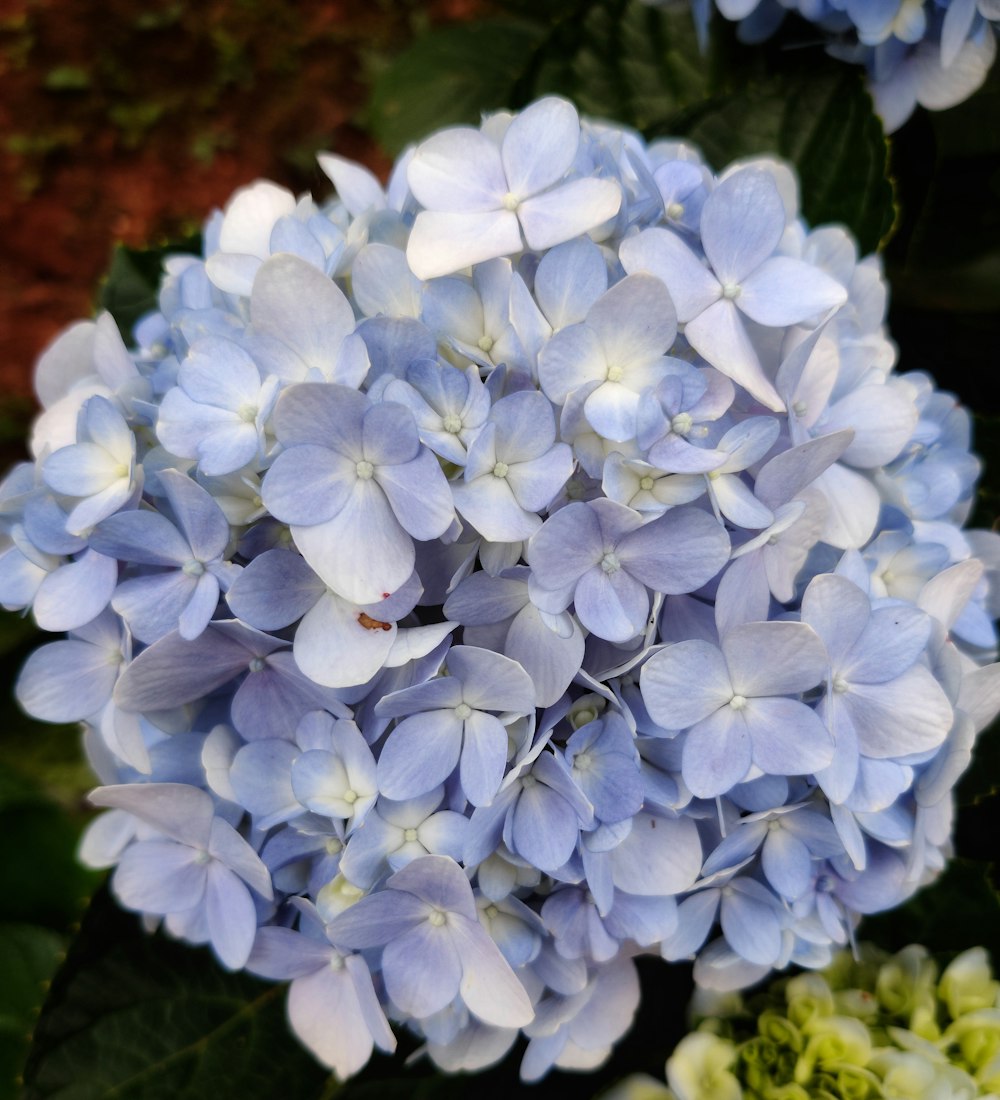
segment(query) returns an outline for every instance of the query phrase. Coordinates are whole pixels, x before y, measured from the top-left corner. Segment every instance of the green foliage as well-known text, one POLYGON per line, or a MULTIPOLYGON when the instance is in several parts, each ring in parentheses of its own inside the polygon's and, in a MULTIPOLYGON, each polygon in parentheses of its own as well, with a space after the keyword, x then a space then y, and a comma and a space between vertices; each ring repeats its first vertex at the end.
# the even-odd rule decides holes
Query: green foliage
POLYGON ((320 1100, 330 1094, 328 1074, 292 1040, 284 1017, 284 987, 223 971, 205 952, 143 933, 138 917, 120 911, 104 890, 96 896, 53 986, 36 1026, 25 1074, 24 1100, 106 1100, 201 1100, 205 1097, 266 1100, 282 1095, 299 1100, 320 1100))
POLYGON ((525 21, 486 20, 479 22, 442 27, 419 38, 386 69, 375 84, 369 115, 371 127, 379 141, 395 154, 407 144, 441 127, 478 120, 481 111, 508 102, 512 86, 511 74, 519 70, 544 38, 542 27, 525 21))
POLYGON ((887 174, 887 142, 859 72, 812 51, 807 59, 784 59, 774 50, 765 61, 754 51, 733 51, 721 32, 705 54, 700 50, 686 4, 665 11, 634 0, 580 0, 538 10, 517 2, 514 16, 433 29, 418 39, 376 79, 368 118, 377 137, 393 154, 445 124, 476 124, 483 112, 505 107, 517 109, 543 94, 564 94, 592 117, 612 119, 648 134, 685 137, 700 146, 709 163, 720 169, 736 158, 772 153, 788 159, 799 172, 804 216, 814 225, 837 221, 850 227, 864 252, 875 250, 890 235, 895 219, 893 188, 887 174))
POLYGON ((19 1075, 36 1015, 44 996, 44 990, 64 951, 62 938, 49 930, 31 925, 0 923, 0 1018, 0 1100, 15 1097, 15 1079, 19 1075))
POLYGON ((847 225, 858 239, 862 255, 875 250, 888 235, 894 223, 893 188, 887 176, 887 147, 882 128, 859 73, 843 66, 826 66, 817 72, 768 77, 722 99, 700 112, 684 134, 698 145, 710 163, 720 167, 735 159, 770 151, 794 163, 799 176, 804 217, 813 226, 835 221, 847 225))
POLYGON ((109 270, 99 294, 98 306, 112 314, 127 344, 131 342, 132 329, 140 317, 157 307, 157 294, 165 258, 170 255, 188 252, 200 253, 200 237, 196 233, 176 242, 146 249, 134 249, 120 244, 114 249, 109 270))

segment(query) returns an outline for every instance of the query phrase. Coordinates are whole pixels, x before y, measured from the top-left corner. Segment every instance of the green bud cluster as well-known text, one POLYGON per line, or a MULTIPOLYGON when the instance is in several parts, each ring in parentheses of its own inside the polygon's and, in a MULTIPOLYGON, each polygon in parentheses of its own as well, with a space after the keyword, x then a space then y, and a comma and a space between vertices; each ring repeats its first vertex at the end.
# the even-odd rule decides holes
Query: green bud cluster
POLYGON ((868 944, 854 957, 843 951, 826 970, 781 979, 746 997, 697 992, 692 1008, 697 1028, 682 1039, 666 1064, 667 1085, 644 1076, 623 1081, 605 1100, 889 1100, 969 1100, 978 1096, 1000 1100, 1000 983, 994 977, 986 951, 977 946, 956 957, 942 972, 925 948, 913 944, 892 957, 868 944))

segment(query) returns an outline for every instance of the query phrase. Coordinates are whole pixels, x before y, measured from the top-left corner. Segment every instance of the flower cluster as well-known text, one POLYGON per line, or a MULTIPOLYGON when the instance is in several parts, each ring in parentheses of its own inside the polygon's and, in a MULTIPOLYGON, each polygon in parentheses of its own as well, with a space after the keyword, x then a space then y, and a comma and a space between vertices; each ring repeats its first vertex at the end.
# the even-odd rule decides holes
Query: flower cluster
POLYGON ((600 1064, 637 1008, 636 952, 696 960, 699 983, 735 989, 789 964, 825 966, 864 913, 892 907, 938 873, 949 853, 953 786, 1000 701, 994 623, 1000 536, 963 529, 977 476, 967 413, 921 374, 898 374, 883 323, 886 293, 877 258, 860 259, 845 229, 804 225, 789 168, 763 159, 713 174, 692 148, 581 120, 567 101, 551 98, 435 135, 403 155, 385 190, 364 168, 329 154, 319 158, 338 195, 322 205, 263 181, 241 190, 205 224, 205 255, 168 258, 156 312, 140 321, 130 351, 108 315, 70 327, 40 358, 32 455, 0 485, 0 602, 67 636, 31 655, 16 686, 22 706, 45 721, 83 721, 101 808, 81 847, 89 866, 112 867, 115 896, 178 938, 210 945, 224 966, 288 981, 291 1026, 321 1061, 346 1076, 394 1042, 388 1019, 410 1026, 442 1068, 478 1068, 498 1059, 524 1031, 523 1077, 600 1064))
POLYGON ((696 995, 692 1008, 701 1021, 698 1028, 683 1038, 666 1064, 669 1087, 639 1074, 627 1079, 605 1096, 607 1100, 802 1100, 817 1096, 833 1100, 873 1100, 889 1096, 901 1100, 968 1100, 1000 1094, 1000 984, 994 979, 985 950, 977 947, 958 955, 941 974, 924 947, 913 945, 891 957, 866 944, 857 962, 845 951, 825 971, 777 981, 753 997, 696 995))
POLYGON ((727 20, 738 21, 740 38, 750 42, 760 42, 773 34, 790 10, 819 27, 826 37, 828 51, 835 57, 865 66, 876 106, 890 132, 902 125, 918 104, 932 110, 947 109, 965 100, 980 87, 996 56, 995 24, 1000 18, 1000 0, 690 0, 700 35, 704 40, 713 7, 727 20))

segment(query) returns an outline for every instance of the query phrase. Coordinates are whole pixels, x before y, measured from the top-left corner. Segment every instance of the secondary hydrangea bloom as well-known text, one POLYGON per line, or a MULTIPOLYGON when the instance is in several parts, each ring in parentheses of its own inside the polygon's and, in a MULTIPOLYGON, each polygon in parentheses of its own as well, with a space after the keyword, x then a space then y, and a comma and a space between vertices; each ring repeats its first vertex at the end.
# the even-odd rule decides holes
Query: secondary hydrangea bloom
MULTIPOLYGON (((739 23, 739 36, 746 42, 759 42, 771 36, 790 11, 813 23, 825 33, 828 50, 833 56, 864 65, 877 107, 890 133, 904 123, 918 104, 934 111, 949 108, 965 100, 981 86, 996 56, 996 28, 1000 19, 1000 4, 995 0, 690 0, 701 41, 705 40, 712 13, 739 23)), ((646 0, 659 6, 666 0, 646 0)))
POLYGON ((766 1097, 823 1097, 832 1100, 885 1097, 951 1100, 994 1097, 1000 1087, 997 1035, 1000 990, 985 950, 977 946, 955 957, 941 973, 926 949, 913 944, 891 957, 866 943, 855 959, 844 951, 823 971, 772 982, 766 989, 747 998, 696 995, 690 1008, 699 1026, 682 1039, 666 1063, 666 1084, 637 1074, 606 1093, 608 1100, 754 1100, 766 1097))
POLYGON ((953 787, 1000 702, 994 619, 1000 536, 964 530, 977 475, 967 414, 923 376, 896 372, 878 258, 860 258, 843 228, 809 228, 798 215, 788 167, 763 159, 716 174, 692 150, 581 121, 570 103, 553 98, 434 136, 402 156, 387 186, 337 156, 320 158, 339 195, 318 203, 262 181, 243 189, 205 224, 205 255, 168 258, 157 310, 141 320, 129 351, 107 315, 63 333, 41 358, 32 455, 0 484, 0 602, 68 635, 31 655, 16 687, 22 706, 47 721, 83 721, 103 813, 85 835, 83 859, 109 869, 118 900, 191 943, 209 943, 224 965, 289 982, 289 1022, 304 1043, 342 1078, 394 1043, 390 1024, 409 1027, 441 1068, 476 1069, 500 1059, 524 1035, 523 1078, 601 1064, 639 1006, 635 954, 692 959, 702 986, 734 990, 789 964, 821 968, 852 935, 861 914, 893 906, 938 874, 949 854, 953 787))

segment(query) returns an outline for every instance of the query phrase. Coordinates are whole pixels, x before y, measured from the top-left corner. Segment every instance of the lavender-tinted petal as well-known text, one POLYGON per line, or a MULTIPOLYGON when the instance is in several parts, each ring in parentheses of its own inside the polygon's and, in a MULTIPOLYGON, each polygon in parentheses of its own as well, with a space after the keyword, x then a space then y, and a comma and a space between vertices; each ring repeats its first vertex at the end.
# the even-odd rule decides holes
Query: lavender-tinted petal
POLYGON ((327 938, 336 946, 359 949, 380 947, 404 935, 414 927, 424 922, 430 911, 428 903, 413 895, 401 891, 383 890, 367 895, 335 917, 327 926, 327 938))
POLYGON ((609 573, 595 566, 582 575, 576 587, 574 598, 576 613, 582 625, 597 636, 613 642, 626 642, 644 629, 649 611, 649 597, 645 586, 622 569, 609 573))
POLYGON ((288 1018, 295 1034, 323 1065, 333 1070, 342 1081, 362 1069, 370 1057, 374 1045, 370 1030, 359 1009, 358 996, 351 974, 342 964, 336 970, 329 964, 293 981, 288 996, 288 1018))
POLYGON ((545 249, 570 240, 597 227, 615 216, 621 207, 622 193, 617 183, 608 179, 581 178, 564 183, 553 189, 528 199, 520 204, 517 212, 528 246, 535 250, 545 249))
POLYGON ((881 758, 901 756, 927 751, 941 744, 951 726, 952 718, 951 707, 942 689, 931 673, 923 666, 915 666, 890 682, 882 684, 853 684, 842 698, 857 732, 860 751, 866 756, 881 758))
POLYGON ((486 1023, 498 1027, 519 1027, 529 1023, 534 1014, 529 997, 496 945, 476 919, 455 914, 449 917, 448 927, 461 962, 462 972, 460 991, 463 1000, 471 1012, 486 1023))
POLYGON ((840 306, 847 300, 847 292, 841 284, 823 271, 809 263, 786 256, 776 256, 767 260, 744 281, 738 301, 740 309, 759 324, 777 327, 796 324, 840 306))
POLYGON ((534 604, 526 604, 514 618, 507 633, 504 651, 507 656, 516 661, 528 672, 534 686, 535 704, 542 707, 551 706, 560 698, 580 669, 585 651, 585 641, 578 623, 571 616, 572 632, 567 636, 557 635, 545 622, 534 604))
POLYGON ((575 849, 580 827, 576 813, 562 797, 538 782, 522 790, 513 812, 511 827, 511 838, 514 850, 542 871, 555 871, 569 859, 575 849))
POLYGON ((253 654, 236 641, 211 628, 196 639, 187 642, 177 634, 171 634, 150 646, 125 668, 115 688, 115 700, 123 709, 131 711, 152 711, 169 709, 195 700, 218 688, 248 666, 253 654))
POLYGON ((730 551, 729 539, 724 530, 706 513, 693 508, 678 508, 624 536, 617 549, 620 560, 631 575, 655 590, 671 595, 694 591, 713 577, 728 560, 730 551))
POLYGON ((321 523, 336 515, 350 499, 357 479, 355 462, 331 449, 310 444, 300 444, 289 448, 277 457, 265 477, 261 492, 264 503, 274 517, 286 523, 311 525, 321 523))
POLYGON ((834 746, 832 736, 815 712, 804 703, 785 698, 760 698, 750 700, 742 712, 753 746, 753 761, 764 773, 782 775, 810 774, 828 765, 834 759, 834 746))
POLYGON ((265 630, 279 629, 294 622, 306 613, 327 589, 300 555, 288 550, 274 549, 265 552, 248 564, 233 583, 226 594, 226 600, 233 614, 258 629, 265 630))
POLYGON ((222 963, 229 969, 241 969, 249 958, 257 929, 257 916, 255 906, 246 887, 232 871, 217 862, 208 864, 205 896, 206 912, 212 947, 222 963))
POLYGON ((757 897, 741 891, 723 896, 720 908, 720 922, 726 939, 734 951, 749 962, 765 965, 774 965, 781 951, 781 931, 774 907, 765 903, 757 897))
POLYGON ((290 780, 291 767, 300 750, 290 742, 275 737, 244 745, 235 755, 230 772, 230 781, 238 801, 255 816, 258 828, 266 829, 290 819, 304 811, 293 791, 290 780))
POLYGON ((814 687, 826 676, 829 666, 825 648, 816 632, 804 623, 780 621, 764 623, 747 623, 736 627, 721 639, 720 645, 725 656, 734 690, 739 694, 749 697, 799 693, 814 687))
POLYGON ((292 534, 298 548, 308 563, 327 584, 346 599, 362 604, 376 602, 405 583, 413 571, 415 557, 412 540, 397 520, 383 491, 373 480, 358 479, 354 484, 351 495, 336 516, 315 526, 292 526, 292 534))
POLYGON ((533 686, 523 668, 515 661, 496 653, 470 646, 452 646, 448 656, 449 672, 462 682, 462 699, 476 710, 505 711, 527 714, 533 711, 535 704, 533 686))
POLYGON ((382 957, 382 971, 388 996, 400 1010, 419 1019, 439 1011, 453 1000, 458 991, 462 975, 462 965, 448 927, 424 921, 387 945, 382 957))
POLYGON ((667 729, 685 729, 706 718, 720 707, 726 705, 734 694, 724 659, 718 647, 697 639, 672 644, 652 656, 643 667, 640 679, 642 695, 650 714, 658 724, 667 729))
POLYGON ((112 559, 156 566, 180 566, 194 556, 191 548, 172 523, 159 513, 140 510, 120 513, 103 520, 89 538, 91 549, 112 559))
POLYGON ((706 201, 702 211, 701 226, 702 239, 706 254, 721 282, 739 284, 773 253, 785 228, 785 211, 773 177, 763 170, 745 168, 731 175, 717 186, 706 201))
POLYGON ((638 815, 628 836, 611 854, 613 883, 617 888, 638 896, 678 895, 693 885, 698 876, 702 861, 701 843, 695 823, 692 819, 662 817, 646 812, 638 815))
POLYGON ((107 606, 118 580, 118 563, 113 559, 88 549, 79 559, 67 563, 45 577, 39 586, 32 607, 36 622, 41 629, 51 632, 74 630, 96 618, 107 606))
POLYGON ((685 783, 692 793, 704 798, 713 798, 726 792, 733 786, 743 780, 750 768, 752 760, 752 745, 743 714, 724 706, 692 727, 685 737, 682 758, 682 772, 685 783))
POLYGON ((807 844, 786 830, 780 828, 769 833, 764 842, 761 854, 762 869, 770 884, 783 897, 791 901, 803 896, 810 884, 812 860, 807 844))
POLYGON ((440 711, 429 711, 413 715, 398 725, 385 742, 378 763, 378 784, 383 794, 392 799, 407 799, 425 793, 449 777, 459 763, 462 741, 462 722, 454 714, 440 711))
POLYGON ((196 861, 197 851, 187 846, 164 840, 149 840, 133 844, 125 851, 112 877, 112 890, 126 908, 157 914, 180 911, 196 905, 202 900, 206 884, 206 868, 196 861))
POLYGON ((492 715, 475 711, 464 721, 464 737, 459 772, 462 789, 472 806, 488 805, 499 790, 506 763, 508 742, 506 729, 499 720, 492 715))
POLYGON ((423 541, 441 537, 455 518, 451 492, 435 455, 428 449, 422 448, 419 454, 410 461, 395 465, 380 467, 376 476, 400 525, 412 536, 423 541))
POLYGON ((770 379, 766 376, 736 308, 731 301, 723 299, 714 303, 685 325, 685 337, 691 345, 707 362, 733 381, 742 386, 755 398, 768 408, 780 411, 785 407, 770 379))
POLYGON ((397 636, 396 623, 386 623, 368 616, 366 625, 359 607, 328 591, 307 612, 296 630, 293 651, 298 667, 312 680, 327 687, 338 688, 364 684, 373 678, 383 666, 397 636))
POLYGON ((721 288, 719 282, 678 235, 666 229, 651 228, 623 241, 620 250, 621 261, 627 273, 647 272, 659 278, 667 287, 681 322, 690 322, 721 296, 721 288))
POLYGON ((48 644, 33 652, 23 666, 15 686, 15 693, 19 703, 29 714, 45 721, 62 723, 82 720, 93 716, 106 704, 115 686, 119 670, 119 662, 109 660, 110 654, 99 647, 81 641, 65 640, 48 644))

